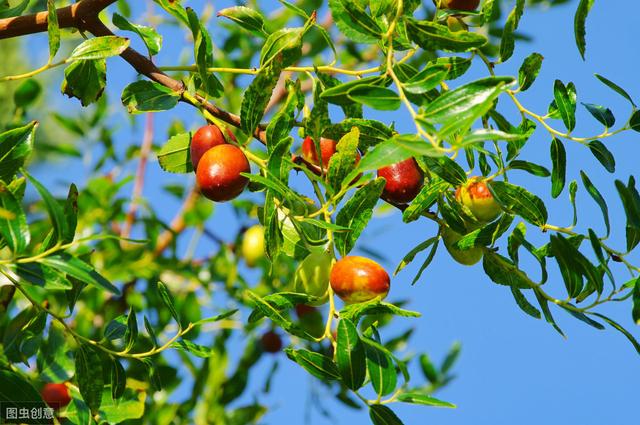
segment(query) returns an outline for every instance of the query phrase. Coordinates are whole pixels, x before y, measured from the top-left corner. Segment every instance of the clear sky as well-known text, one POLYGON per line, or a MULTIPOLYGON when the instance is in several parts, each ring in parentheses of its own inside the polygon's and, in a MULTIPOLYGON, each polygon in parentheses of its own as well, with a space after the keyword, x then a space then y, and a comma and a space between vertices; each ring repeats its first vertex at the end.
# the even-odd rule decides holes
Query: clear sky
MULTIPOLYGON (((409 300, 408 308, 423 312, 422 319, 400 319, 383 338, 411 325, 417 327, 408 347, 415 352, 426 351, 439 362, 454 341, 462 342, 462 355, 454 370, 458 378, 437 396, 460 406, 454 410, 393 404, 406 424, 464 425, 485 423, 494 425, 555 423, 589 425, 632 423, 637 411, 637 383, 640 379, 640 358, 624 337, 613 330, 597 331, 554 308, 554 316, 569 338, 565 341, 546 322, 532 319, 517 308, 508 288, 493 284, 483 273, 481 265, 466 267, 456 264, 442 248, 417 286, 409 286, 422 261, 418 260, 393 279, 389 300, 409 300)), ((627 119, 629 107, 626 101, 597 81, 592 74, 599 73, 623 86, 640 103, 638 79, 640 29, 637 22, 640 4, 631 0, 596 1, 587 24, 587 62, 582 62, 573 40, 573 17, 577 0, 558 7, 528 9, 521 20, 520 31, 534 37, 531 43, 518 43, 513 59, 496 69, 497 75, 516 75, 523 58, 535 51, 546 57, 536 85, 522 96, 523 103, 531 110, 544 113, 552 98, 555 78, 576 83, 579 101, 601 104, 612 108, 620 124, 627 119)), ((266 424, 303 424, 312 384, 324 395, 323 404, 335 417, 330 421, 314 413, 311 423, 369 424, 367 412, 346 409, 296 366, 281 355, 279 373, 268 396, 259 393, 263 374, 275 359, 265 356, 252 379, 252 390, 243 401, 256 397, 274 409, 261 421, 266 424)), ((391 272, 409 249, 438 231, 431 223, 420 221, 406 226, 397 212, 376 218, 358 244, 384 254, 384 266, 391 272)), ((584 169, 608 199, 614 232, 611 245, 624 247, 623 212, 610 176, 585 147, 568 142, 567 146, 568 168, 567 181, 579 178, 579 170, 584 169)), ((545 199, 550 212, 550 224, 569 225, 570 209, 566 190, 558 200, 550 200, 550 181, 513 171, 510 178, 545 199)), ((637 159, 640 150, 640 134, 628 132, 605 141, 618 160, 615 177, 626 181, 630 173, 639 177, 637 159)), ((145 195, 161 204, 168 220, 180 205, 162 192, 162 185, 171 182, 185 183, 191 176, 167 175, 153 161, 149 167, 145 195)), ((136 78, 133 71, 116 57, 109 60, 108 89, 112 99, 117 99, 124 85, 136 78)), ((118 128, 118 145, 121 149, 140 140, 143 117, 137 117, 132 129, 123 108, 111 118, 118 128)), ((599 210, 582 187, 578 194, 579 228, 604 229, 599 210)), ((538 130, 524 151, 523 158, 550 167, 548 133, 538 130)), ((158 138, 166 133, 166 123, 177 114, 194 128, 202 122, 192 109, 181 105, 176 110, 156 116, 158 138)), ((183 38, 164 26, 165 46, 156 63, 175 64, 175 49, 182 47, 183 38)), ((219 206, 208 225, 227 238, 233 235, 232 217, 227 206, 219 206)), ((630 301, 601 309, 640 337, 640 333, 632 322, 630 301)), ((387 122, 393 119, 399 132, 412 132, 413 124, 403 110, 392 114, 367 111, 365 116, 387 122)), ((600 125, 579 106, 577 135, 599 134, 600 125)), ((556 269, 550 275, 548 291, 563 299, 564 287, 556 269)), ((36 174, 50 183, 61 182, 59 175, 40 168, 36 174)), ((467 81, 485 76, 485 69, 478 64, 463 78, 467 81)), ((75 102, 57 95, 52 102, 64 108, 75 102)), ((629 278, 620 266, 613 271, 622 283, 629 278)), ((423 381, 417 368, 412 369, 417 384, 423 381)), ((210 252, 214 247, 201 243, 200 252, 210 252)), ((227 7, 230 1, 216 1, 215 8, 227 7)), ((199 11, 202 1, 189 1, 199 11)), ((540 234, 532 239, 541 245, 540 234)), ((513 107, 504 107, 513 117, 513 107)), ((558 120, 553 126, 563 128, 558 120)))

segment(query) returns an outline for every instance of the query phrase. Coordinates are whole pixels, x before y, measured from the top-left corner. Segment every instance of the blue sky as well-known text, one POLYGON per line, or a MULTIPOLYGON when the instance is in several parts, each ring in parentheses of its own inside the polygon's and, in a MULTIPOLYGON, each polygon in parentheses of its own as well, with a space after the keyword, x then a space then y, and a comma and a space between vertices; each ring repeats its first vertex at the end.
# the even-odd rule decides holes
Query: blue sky
MULTIPOLYGON (((597 331, 556 309, 553 314, 569 338, 564 341, 549 325, 521 313, 507 288, 493 284, 483 273, 480 265, 466 267, 456 264, 442 248, 417 286, 409 286, 420 264, 419 259, 393 279, 390 300, 409 300, 408 307, 424 313, 420 319, 400 319, 383 338, 413 324, 416 328, 408 353, 426 351, 439 362, 454 341, 462 342, 462 355, 454 370, 458 378, 437 396, 460 406, 455 411, 393 404, 404 423, 452 425, 481 423, 533 425, 541 423, 587 425, 629 423, 637 409, 637 384, 640 374, 640 359, 629 343, 615 330, 597 331)), ((518 43, 513 59, 496 69, 497 75, 516 75, 523 58, 535 51, 545 56, 542 71, 534 86, 520 98, 529 109, 543 114, 553 96, 552 88, 555 78, 576 83, 579 101, 602 104, 611 108, 621 124, 628 116, 629 104, 592 77, 597 72, 622 85, 640 103, 640 90, 637 83, 639 27, 636 23, 640 5, 628 0, 596 1, 587 24, 587 60, 582 62, 573 39, 573 16, 577 1, 548 9, 527 9, 519 29, 535 38, 532 43, 518 43)), ((259 395, 260 401, 275 408, 263 419, 265 424, 303 423, 311 385, 325 391, 295 365, 279 355, 280 369, 269 396, 259 395)), ((438 231, 430 222, 420 221, 409 225, 403 224, 399 213, 377 216, 358 244, 385 253, 384 266, 391 271, 410 248, 438 231)), ((579 179, 579 171, 584 169, 608 200, 613 227, 612 246, 624 247, 624 216, 613 185, 614 178, 606 172, 585 147, 567 142, 568 180, 579 179)), ((566 191, 558 200, 550 200, 550 181, 514 171, 510 178, 546 200, 552 224, 568 225, 571 215, 566 191)), ((640 152, 640 134, 629 132, 604 141, 617 158, 616 178, 626 181, 630 174, 638 175, 637 156, 640 152)), ((162 192, 165 183, 192 181, 193 177, 163 174, 156 162, 150 162, 145 195, 165 205, 166 219, 171 217, 180 204, 162 192)), ((332 422, 314 413, 311 423, 370 424, 366 412, 347 410, 328 396, 323 404, 333 412, 332 422)), ((123 108, 114 112, 113 122, 118 128, 118 145, 123 148, 140 140, 143 117, 137 118, 131 128, 123 108)), ((579 229, 604 229, 599 210, 581 187, 578 195, 579 229)), ((539 129, 525 148, 522 158, 550 167, 549 152, 550 135, 539 129)), ((109 94, 116 100, 124 86, 135 78, 134 72, 118 58, 109 59, 109 94)), ((203 122, 190 107, 181 106, 169 113, 158 114, 156 134, 161 138, 171 117, 177 114, 193 127, 203 122)), ((161 28, 165 35, 165 51, 156 59, 158 64, 174 65, 175 50, 184 44, 171 28, 161 28)), ((208 226, 231 238, 235 231, 228 206, 219 206, 208 226)), ((636 335, 640 334, 632 323, 629 302, 603 307, 602 312, 613 317, 636 335)), ((393 119, 399 132, 413 132, 413 124, 403 110, 393 114, 368 111, 366 116, 388 122, 393 119)), ((600 125, 579 106, 576 136, 600 133, 600 125)), ((252 381, 255 388, 244 400, 250 400, 262 383, 261 376, 275 358, 263 358, 252 381)), ((561 299, 565 294, 559 274, 554 269, 546 289, 561 299)), ((59 176, 52 177, 51 170, 39 169, 36 174, 64 192, 59 176)), ((467 81, 487 75, 484 68, 477 63, 463 79, 467 81)), ((52 101, 64 109, 74 102, 59 95, 52 101)), ((629 279, 622 267, 613 270, 621 283, 629 279)), ((511 117, 514 111, 506 98, 500 102, 511 117)), ((539 244, 545 239, 531 228, 532 239, 539 244)), ((199 252, 210 252, 213 247, 202 243, 199 252)), ((225 7, 230 1, 214 2, 217 8, 225 7)), ((417 383, 422 379, 416 368, 412 371, 417 383)), ((190 1, 198 11, 202 2, 190 1)), ((556 120, 553 127, 563 129, 562 123, 556 120)), ((46 50, 34 56, 46 58, 46 50)), ((634 254, 635 263, 640 262, 640 255, 634 254)))

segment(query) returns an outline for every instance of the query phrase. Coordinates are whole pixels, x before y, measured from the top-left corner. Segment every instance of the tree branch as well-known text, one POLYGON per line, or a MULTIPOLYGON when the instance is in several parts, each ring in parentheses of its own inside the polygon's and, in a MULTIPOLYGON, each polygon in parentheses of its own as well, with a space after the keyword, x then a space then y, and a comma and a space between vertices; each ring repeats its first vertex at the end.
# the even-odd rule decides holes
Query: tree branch
MULTIPOLYGON (((83 0, 78 3, 57 10, 59 24, 60 28, 77 28, 88 32, 96 36, 108 36, 114 34, 98 17, 100 12, 117 0, 83 0)), ((182 81, 175 80, 157 68, 150 59, 131 48, 127 48, 120 56, 132 66, 137 72, 162 85, 182 95, 185 91, 185 87, 182 81)), ((35 14, 10 18, 0 19, 0 39, 10 38, 47 31, 48 12, 40 12, 35 14)), ((181 101, 206 110, 215 117, 237 128, 241 127, 240 117, 222 109, 209 102, 203 96, 195 95, 197 105, 181 96, 181 101)), ((262 143, 266 143, 264 128, 260 127, 254 132, 253 136, 262 143)))

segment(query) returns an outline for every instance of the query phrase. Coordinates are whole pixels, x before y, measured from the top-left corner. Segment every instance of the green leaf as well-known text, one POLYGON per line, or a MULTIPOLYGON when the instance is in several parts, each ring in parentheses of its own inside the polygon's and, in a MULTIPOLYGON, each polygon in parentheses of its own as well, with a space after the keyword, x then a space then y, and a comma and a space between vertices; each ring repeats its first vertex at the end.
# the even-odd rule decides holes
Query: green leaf
POLYGON ((552 197, 557 198, 562 192, 565 186, 566 176, 566 151, 563 142, 557 138, 553 138, 550 148, 550 152, 552 163, 552 197))
POLYGON ((416 246, 408 252, 400 262, 393 273, 394 277, 396 275, 409 264, 413 261, 416 255, 425 250, 435 243, 439 239, 436 237, 431 237, 416 246))
POLYGON ((190 156, 190 145, 192 134, 190 133, 181 133, 170 138, 167 143, 165 143, 157 154, 160 167, 165 171, 172 173, 188 173, 193 171, 192 162, 190 156))
POLYGON ((266 130, 267 147, 269 152, 273 152, 272 147, 279 141, 289 136, 295 122, 294 112, 298 105, 298 90, 300 90, 300 81, 295 82, 287 81, 285 85, 288 91, 287 97, 277 113, 272 117, 266 130))
POLYGON ((429 406, 436 407, 453 408, 458 407, 454 404, 434 398, 428 395, 415 392, 411 392, 409 393, 402 393, 397 397, 398 401, 429 406))
POLYGON ((537 319, 541 319, 541 315, 540 311, 531 304, 524 295, 518 288, 512 286, 510 289, 518 306, 527 314, 537 319))
POLYGON ((565 125, 570 132, 575 128, 576 122, 575 114, 576 112, 576 96, 575 89, 572 83, 566 86, 560 80, 556 80, 554 84, 554 96, 555 102, 561 117, 565 125))
POLYGON ((0 9, 0 19, 2 19, 21 15, 26 9, 29 6, 30 0, 23 0, 12 7, 0 9))
POLYGON ((236 6, 223 9, 218 12, 217 16, 227 18, 236 23, 242 28, 250 32, 255 35, 264 38, 270 34, 265 29, 265 24, 263 15, 258 11, 248 7, 242 6, 236 6))
POLYGON ((513 160, 508 164, 508 168, 513 169, 522 170, 527 172, 533 175, 541 177, 547 177, 551 176, 551 172, 545 167, 528 161, 518 160, 513 160))
POLYGON ((273 33, 268 37, 261 51, 260 62, 260 66, 264 67, 270 64, 277 57, 283 64, 283 68, 292 65, 300 59, 302 53, 301 49, 302 45, 302 40, 305 30, 304 28, 284 28, 273 33))
POLYGON ((445 64, 435 62, 437 63, 428 64, 424 69, 413 76, 403 84, 403 89, 407 92, 415 94, 424 94, 439 86, 442 81, 446 78, 449 73, 452 66, 451 64, 445 64))
POLYGON ((600 318, 606 322, 615 329, 622 333, 632 344, 639 355, 640 353, 640 345, 630 332, 629 333, 626 329, 616 322, 608 317, 598 313, 591 312, 587 314, 593 315, 600 318))
POLYGON ((254 322, 263 317, 267 317, 284 330, 289 333, 308 340, 312 340, 314 338, 296 324, 292 322, 285 312, 291 310, 297 304, 304 304, 309 302, 312 298, 305 294, 283 293, 269 295, 263 298, 250 291, 246 291, 247 296, 253 304, 254 310, 249 318, 250 323, 254 322))
POLYGON ((403 222, 408 223, 417 220, 423 213, 429 210, 437 200, 439 198, 440 194, 449 189, 450 185, 446 182, 438 178, 434 178, 423 186, 421 190, 411 203, 403 212, 403 222))
POLYGON ((123 91, 121 98, 123 105, 127 107, 129 113, 133 114, 147 112, 156 112, 169 110, 175 107, 180 99, 180 95, 172 90, 160 84, 150 81, 138 81, 128 85, 123 91))
POLYGON ((126 387, 126 372, 124 368, 120 362, 117 358, 112 358, 111 380, 111 384, 112 398, 115 400, 122 398, 124 394, 126 387))
POLYGON ((422 372, 425 377, 431 384, 435 384, 441 382, 441 378, 439 373, 435 366, 426 353, 424 353, 419 356, 420 365, 422 372))
POLYGON ((75 353, 76 378, 79 389, 83 399, 89 407, 94 415, 97 413, 101 404, 104 385, 102 363, 100 356, 92 347, 86 344, 81 344, 75 353))
POLYGON ((478 129, 470 132, 464 135, 461 142, 456 145, 460 146, 464 146, 469 144, 473 144, 478 142, 503 140, 509 142, 517 142, 528 139, 526 134, 512 133, 496 130, 478 129))
POLYGON ((244 94, 241 107, 241 122, 242 130, 247 133, 252 134, 257 127, 264 114, 267 105, 271 98, 274 89, 280 77, 281 70, 285 67, 280 56, 276 56, 267 66, 262 68, 247 89, 244 94))
POLYGON ((51 239, 51 243, 57 242, 58 240, 62 241, 64 237, 69 235, 71 232, 63 209, 58 202, 41 183, 25 171, 24 172, 25 175, 31 183, 37 190, 44 202, 53 226, 53 238, 51 239))
POLYGON ((506 182, 492 181, 489 186, 490 190, 498 203, 500 204, 505 212, 518 215, 532 224, 539 226, 544 225, 548 219, 548 213, 544 203, 541 199, 529 192, 525 189, 506 182))
POLYGON ((582 103, 589 112, 595 118, 606 127, 609 128, 615 125, 615 117, 610 109, 599 105, 587 103, 582 103))
POLYGON ((178 325, 180 326, 182 322, 178 313, 175 307, 175 303, 171 294, 165 284, 159 281, 157 284, 158 295, 159 294, 162 301, 169 312, 178 325))
POLYGON ((553 326, 556 331, 564 338, 566 338, 566 336, 559 326, 556 323, 549 308, 547 299, 543 295, 540 290, 534 287, 534 292, 538 301, 546 321, 553 326))
POLYGON ((207 323, 211 323, 219 321, 224 320, 236 314, 239 310, 238 309, 234 309, 228 311, 209 318, 205 318, 193 323, 196 326, 201 325, 207 323))
POLYGON ((70 97, 74 97, 78 98, 83 106, 87 106, 97 101, 101 96, 106 86, 106 62, 103 58, 96 60, 81 60, 71 63, 65 70, 65 76, 61 88, 62 93, 70 97))
POLYGON ((351 132, 342 137, 336 146, 336 153, 332 155, 329 161, 327 173, 327 179, 332 189, 337 193, 344 183, 350 184, 350 180, 345 182, 345 178, 355 167, 357 163, 358 152, 357 150, 359 138, 359 129, 355 126, 351 132))
POLYGON ((425 157, 424 160, 430 172, 435 174, 442 179, 455 187, 464 184, 467 180, 467 176, 463 168, 453 160, 446 156, 441 156, 439 157, 425 157))
POLYGON ((26 160, 31 154, 33 147, 33 136, 38 123, 37 121, 33 121, 24 126, 9 130, 0 134, 0 179, 8 183, 10 183, 18 170, 23 166, 26 160))
POLYGON ((635 284, 633 285, 632 294, 633 307, 632 312, 632 317, 634 321, 637 325, 640 325, 640 277, 635 279, 635 284))
POLYGON ((81 281, 106 290, 114 294, 119 295, 120 291, 112 284, 102 276, 90 265, 77 258, 65 253, 61 253, 39 259, 38 262, 45 265, 61 271, 81 281))
POLYGON ((559 266, 569 297, 574 298, 583 290, 583 282, 581 273, 580 273, 578 264, 574 262, 572 256, 578 251, 567 240, 560 235, 551 235, 551 250, 559 266))
POLYGON ((199 83, 203 85, 206 93, 214 97, 218 97, 223 93, 224 89, 220 81, 208 69, 213 66, 213 44, 207 28, 200 20, 192 8, 187 7, 186 12, 189 24, 194 40, 194 57, 197 69, 198 69, 199 83))
POLYGON ((150 56, 154 56, 158 54, 162 46, 162 37, 154 28, 142 25, 134 24, 118 13, 114 13, 112 19, 113 24, 119 29, 136 33, 143 41, 148 51, 150 56))
POLYGON ((616 188, 622 201, 627 220, 627 224, 626 228, 627 232, 627 252, 631 251, 636 246, 640 243, 640 196, 635 186, 635 178, 630 175, 628 187, 624 183, 618 180, 615 181, 616 188))
POLYGON ((640 132, 640 111, 634 111, 629 121, 629 128, 637 132, 640 132))
POLYGON ((42 380, 50 382, 62 382, 70 380, 73 376, 75 372, 75 368, 69 345, 66 344, 64 331, 61 325, 52 322, 49 327, 47 340, 43 341, 38 353, 37 364, 39 373, 42 380))
POLYGON ((589 147, 592 153, 596 158, 605 168, 608 172, 613 173, 615 172, 615 168, 616 162, 614 156, 602 142, 598 140, 594 140, 589 143, 589 147))
POLYGON ((355 391, 359 389, 364 382, 366 374, 366 364, 364 346, 358 334, 356 327, 350 320, 342 318, 338 323, 337 336, 337 347, 336 356, 338 369, 344 384, 349 388, 355 391))
POLYGON ((361 85, 349 91, 348 95, 349 99, 377 110, 397 110, 401 104, 400 96, 394 91, 386 88, 367 85, 361 85))
POLYGON ((520 87, 520 91, 525 91, 530 88, 536 79, 540 71, 542 64, 543 59, 544 59, 542 55, 538 53, 532 53, 524 60, 519 70, 519 76, 518 80, 520 87))
POLYGON ((102 36, 89 39, 83 42, 72 51, 70 57, 66 60, 69 62, 80 60, 86 60, 105 59, 105 58, 119 55, 130 46, 130 39, 114 36, 102 36))
POLYGON ((598 74, 594 74, 597 79, 610 88, 614 91, 622 96, 630 102, 632 106, 636 106, 631 97, 624 89, 615 83, 608 79, 598 74))
POLYGON ((485 114, 492 108, 494 100, 514 82, 513 77, 488 77, 464 85, 456 89, 445 92, 428 105, 418 117, 429 124, 442 124, 439 133, 441 137, 445 137, 457 130, 470 127, 473 122, 485 114))
POLYGON ((337 367, 331 358, 319 353, 314 352, 304 349, 295 350, 291 348, 286 348, 285 352, 288 358, 297 363, 312 375, 321 380, 340 380, 340 373, 337 367))
POLYGON ((175 0, 154 0, 154 2, 161 6, 163 9, 173 16, 179 21, 188 26, 189 22, 186 11, 183 7, 180 2, 176 2, 175 0))
POLYGON ((466 250, 478 247, 489 246, 493 245, 497 239, 509 229, 513 221, 513 216, 504 213, 500 219, 484 226, 469 233, 460 238, 457 242, 454 243, 454 247, 462 250, 466 250))
POLYGON ((5 186, 0 184, 0 209, 7 212, 0 215, 0 234, 14 255, 19 255, 26 249, 30 241, 30 233, 26 215, 20 203, 12 192, 5 186))
POLYGON ((208 358, 214 356, 216 353, 212 348, 197 344, 190 341, 182 339, 173 343, 171 347, 182 351, 190 353, 198 357, 203 358, 208 358))
POLYGON ((356 191, 354 195, 350 198, 340 210, 337 215, 336 220, 337 225, 351 229, 351 232, 341 232, 334 235, 336 248, 343 256, 348 254, 353 248, 360 235, 367 225, 372 216, 373 209, 377 203, 386 183, 384 179, 379 178, 368 183, 364 186, 356 191))
POLYGON ((43 265, 35 263, 23 263, 15 266, 15 271, 21 278, 34 285, 43 287, 48 290, 69 290, 73 288, 72 283, 66 278, 65 274, 59 271, 43 265))
POLYGON ((594 0, 580 0, 574 19, 574 33, 577 47, 583 60, 585 59, 586 43, 586 20, 592 6, 593 6, 594 0))
POLYGON ((340 315, 341 318, 349 320, 354 323, 357 324, 362 317, 366 315, 375 315, 388 314, 401 317, 421 317, 421 313, 403 309, 392 304, 381 301, 379 299, 375 299, 365 302, 347 305, 341 310, 340 315))
POLYGON ((320 96, 320 98, 330 103, 331 103, 343 106, 347 106, 353 104, 353 100, 349 96, 350 92, 361 87, 366 87, 370 88, 377 87, 387 87, 391 80, 380 76, 370 76, 334 85, 325 89, 320 96))
POLYGON ((508 259, 492 251, 485 251, 483 258, 483 267, 486 274, 490 277, 492 281, 499 284, 521 289, 529 289, 535 285, 524 272, 519 269, 515 264, 508 259))
POLYGON ((365 11, 361 5, 362 2, 355 0, 329 0, 328 4, 329 8, 339 30, 346 36, 355 42, 364 43, 375 43, 381 38, 382 30, 376 21, 370 16, 365 11))
POLYGON ((367 340, 364 339, 365 352, 368 375, 374 390, 379 398, 391 393, 395 390, 397 382, 397 375, 395 366, 390 355, 371 344, 366 344, 367 340))
POLYGON ((513 55, 515 44, 515 33, 519 25, 520 20, 523 14, 525 6, 525 0, 517 0, 516 4, 510 13, 505 24, 502 35, 500 46, 500 58, 501 62, 505 62, 513 55))
POLYGON ((422 48, 428 51, 432 51, 441 50, 453 52, 463 52, 483 46, 487 43, 487 38, 480 34, 473 32, 461 31, 453 32, 449 30, 447 26, 430 21, 424 20, 417 20, 413 18, 406 18, 408 34, 412 41, 422 48))
POLYGON ((398 417, 390 408, 385 405, 377 404, 373 404, 369 406, 369 414, 372 421, 374 425, 403 425, 402 421, 398 417))
POLYGON ((47 0, 47 28, 49 43, 49 59, 50 61, 54 58, 60 47, 60 32, 57 13, 56 9, 55 0, 47 0))
POLYGON ((571 315, 581 321, 596 329, 600 330, 604 330, 606 328, 602 324, 596 321, 591 319, 584 313, 574 310, 576 307, 569 303, 565 304, 559 304, 561 308, 562 308, 571 315))
POLYGON ((131 395, 119 400, 113 399, 111 392, 105 388, 102 394, 102 402, 100 406, 99 415, 106 423, 122 423, 126 421, 141 418, 145 412, 145 405, 146 393, 143 391, 137 391, 131 395))
POLYGON ((588 192, 601 209, 607 230, 607 237, 610 233, 610 222, 609 218, 608 207, 604 198, 599 191, 593 184, 584 171, 581 170, 580 173, 583 183, 588 192))
POLYGON ((71 243, 74 239, 77 225, 78 209, 78 197, 79 195, 78 190, 75 184, 71 184, 68 193, 63 212, 66 223, 65 229, 65 233, 62 233, 61 237, 62 243, 71 243))
POLYGON ((365 150, 380 143, 387 141, 394 135, 393 130, 383 123, 378 121, 358 118, 348 118, 337 124, 332 125, 326 128, 322 136, 335 140, 338 140, 353 129, 353 127, 357 127, 360 131, 359 144, 360 149, 365 150))
POLYGON ((139 333, 138 325, 137 320, 136 314, 132 306, 127 317, 127 327, 126 331, 124 335, 125 345, 125 351, 130 351, 136 343, 139 333))
POLYGON ((16 88, 13 96, 14 102, 16 107, 25 109, 33 105, 41 93, 42 91, 42 87, 36 79, 30 78, 22 81, 16 88))

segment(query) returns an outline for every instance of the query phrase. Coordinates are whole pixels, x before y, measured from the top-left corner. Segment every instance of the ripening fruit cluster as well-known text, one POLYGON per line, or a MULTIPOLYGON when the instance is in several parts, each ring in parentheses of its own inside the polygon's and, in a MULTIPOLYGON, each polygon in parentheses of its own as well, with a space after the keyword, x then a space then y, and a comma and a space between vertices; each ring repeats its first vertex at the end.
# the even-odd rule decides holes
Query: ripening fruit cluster
MULTIPOLYGON (((221 130, 216 125, 207 125, 196 131, 192 138, 190 146, 190 153, 193 167, 196 173, 196 180, 202 194, 209 199, 218 202, 225 202, 235 198, 241 194, 249 182, 248 178, 240 174, 250 172, 250 163, 240 148, 227 142, 221 130)), ((235 136, 229 131, 228 135, 231 140, 236 141, 235 136)))
MULTIPOLYGON (((381 265, 368 258, 356 256, 346 256, 336 262, 329 252, 312 252, 298 265, 293 282, 293 290, 314 297, 310 305, 317 306, 327 302, 330 289, 347 304, 385 298, 390 288, 390 277, 381 265)), ((203 195, 214 201, 228 201, 238 196, 246 187, 248 179, 240 174, 250 172, 249 162, 240 148, 228 142, 220 129, 213 124, 199 129, 192 138, 190 149, 191 157, 198 184, 203 195)), ((381 197, 388 202, 397 205, 406 205, 414 200, 424 185, 425 174, 414 158, 407 159, 378 169, 376 174, 386 180, 381 197)), ((466 226, 469 232, 497 218, 501 212, 501 208, 492 195, 484 179, 474 176, 456 190, 455 197, 474 221, 466 226)), ((332 157, 337 151, 337 141, 322 137, 317 145, 308 135, 303 141, 301 149, 303 158, 309 163, 319 167, 322 173, 327 170, 332 157)), ((240 250, 247 265, 252 268, 263 258, 265 249, 264 228, 260 225, 255 225, 245 231, 240 250)), ((463 235, 444 225, 441 233, 445 246, 453 258, 461 264, 473 265, 482 259, 483 248, 460 249, 456 245, 463 235)), ((282 344, 275 341, 280 338, 275 334, 266 334, 262 343, 267 352, 279 351, 282 344)), ((230 140, 236 141, 232 133, 227 132, 230 140)), ((358 152, 355 161, 360 161, 362 155, 358 152)), ((455 3, 457 8, 467 3, 455 3)))

